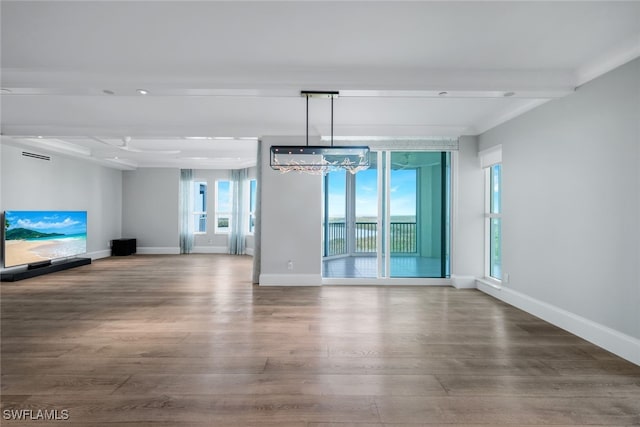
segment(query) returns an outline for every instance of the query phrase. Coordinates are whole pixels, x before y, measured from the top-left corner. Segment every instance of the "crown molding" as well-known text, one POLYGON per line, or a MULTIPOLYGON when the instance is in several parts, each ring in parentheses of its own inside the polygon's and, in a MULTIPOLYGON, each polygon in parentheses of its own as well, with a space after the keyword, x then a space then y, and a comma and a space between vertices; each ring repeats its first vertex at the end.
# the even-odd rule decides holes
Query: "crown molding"
POLYGON ((610 50, 601 56, 583 65, 576 70, 576 86, 580 86, 636 58, 640 57, 640 34, 627 40, 619 45, 615 48, 610 50))
POLYGON ((489 117, 477 123, 470 133, 470 135, 479 135, 499 125, 517 117, 551 100, 552 99, 531 99, 525 104, 513 109, 508 110, 498 114, 489 116, 489 117))

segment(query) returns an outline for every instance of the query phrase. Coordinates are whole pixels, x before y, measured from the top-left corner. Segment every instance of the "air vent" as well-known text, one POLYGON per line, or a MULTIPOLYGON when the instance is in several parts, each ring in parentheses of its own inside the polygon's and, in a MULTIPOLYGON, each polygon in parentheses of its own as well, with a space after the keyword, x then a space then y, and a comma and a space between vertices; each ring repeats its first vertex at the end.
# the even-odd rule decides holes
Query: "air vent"
POLYGON ((28 152, 23 151, 22 154, 23 156, 48 161, 49 161, 52 159, 48 156, 42 155, 34 153, 28 152))

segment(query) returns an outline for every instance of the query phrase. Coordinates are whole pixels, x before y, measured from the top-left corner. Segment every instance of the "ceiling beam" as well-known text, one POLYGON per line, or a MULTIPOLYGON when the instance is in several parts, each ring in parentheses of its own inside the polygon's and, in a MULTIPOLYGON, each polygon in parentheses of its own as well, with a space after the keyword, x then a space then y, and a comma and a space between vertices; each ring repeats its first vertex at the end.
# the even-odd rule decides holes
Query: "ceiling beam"
POLYGON ((258 70, 218 70, 215 74, 201 75, 141 74, 129 73, 120 75, 74 72, 52 70, 48 71, 2 68, 2 87, 11 91, 2 95, 65 95, 108 96, 140 96, 137 90, 143 88, 149 91, 148 96, 199 96, 300 97, 300 89, 317 90, 338 90, 341 96, 433 97, 444 91, 466 97, 495 97, 507 92, 515 92, 516 96, 543 98, 563 96, 573 91, 576 85, 576 77, 573 70, 484 70, 448 69, 409 69, 382 67, 378 69, 318 69, 262 68, 258 70))

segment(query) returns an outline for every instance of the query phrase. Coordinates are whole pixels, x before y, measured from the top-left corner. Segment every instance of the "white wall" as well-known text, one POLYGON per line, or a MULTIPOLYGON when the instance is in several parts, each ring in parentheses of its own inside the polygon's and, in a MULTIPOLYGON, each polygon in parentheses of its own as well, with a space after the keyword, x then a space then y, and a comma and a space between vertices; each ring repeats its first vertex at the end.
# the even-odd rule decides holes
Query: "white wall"
POLYGON ((476 136, 462 136, 459 141, 459 151, 453 154, 453 180, 454 195, 452 221, 453 226, 452 235, 451 275, 453 284, 457 287, 475 287, 475 278, 483 276, 484 264, 484 176, 478 157, 478 141, 476 136))
MULTIPOLYGON (((305 141, 303 137, 263 137, 259 143, 263 144, 261 189, 262 199, 261 264, 260 285, 321 285, 321 279, 322 176, 294 173, 283 174, 270 168, 270 145, 304 145, 305 141), (288 270, 288 261, 293 261, 293 270, 288 270)), ((318 144, 317 140, 309 144, 318 144)))
POLYGON ((0 147, 0 180, 1 184, 0 197, 0 210, 86 210, 88 223, 87 242, 88 255, 94 258, 110 256, 110 240, 121 237, 122 221, 122 172, 117 170, 62 155, 31 148, 20 148, 10 145, 3 141, 0 147), (22 156, 22 150, 50 156, 52 160, 46 161, 22 156))
POLYGON ((122 192, 123 196, 122 215, 122 231, 123 237, 133 237, 137 239, 138 253, 179 253, 179 190, 180 170, 171 168, 143 168, 135 170, 123 172, 122 192))
POLYGON ((503 148, 503 271, 511 276, 500 295, 554 322, 623 356, 640 364, 640 168, 640 58, 629 63, 579 88, 576 93, 548 103, 479 136, 481 150, 500 143, 503 148))

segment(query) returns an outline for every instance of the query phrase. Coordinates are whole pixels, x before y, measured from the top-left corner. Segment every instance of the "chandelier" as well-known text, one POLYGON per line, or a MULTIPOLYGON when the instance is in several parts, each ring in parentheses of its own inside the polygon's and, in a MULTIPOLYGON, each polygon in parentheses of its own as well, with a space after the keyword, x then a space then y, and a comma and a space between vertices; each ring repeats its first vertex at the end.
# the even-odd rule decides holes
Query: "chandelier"
POLYGON ((296 172, 317 175, 322 175, 332 171, 345 170, 353 174, 370 167, 369 154, 370 150, 368 146, 333 146, 333 106, 334 98, 340 94, 336 91, 325 92, 315 91, 302 91, 300 95, 306 98, 306 146, 270 146, 270 165, 272 169, 277 170, 283 173, 296 172), (310 97, 331 98, 331 139, 330 146, 309 146, 309 101, 310 97))

